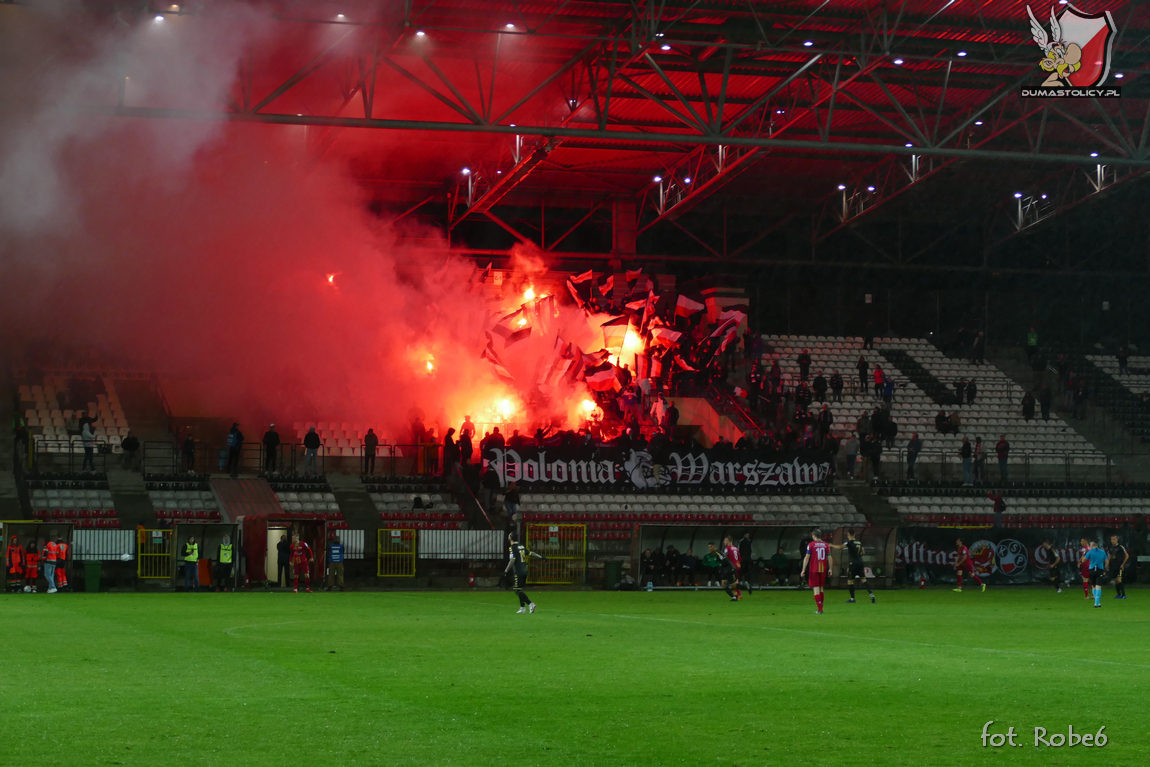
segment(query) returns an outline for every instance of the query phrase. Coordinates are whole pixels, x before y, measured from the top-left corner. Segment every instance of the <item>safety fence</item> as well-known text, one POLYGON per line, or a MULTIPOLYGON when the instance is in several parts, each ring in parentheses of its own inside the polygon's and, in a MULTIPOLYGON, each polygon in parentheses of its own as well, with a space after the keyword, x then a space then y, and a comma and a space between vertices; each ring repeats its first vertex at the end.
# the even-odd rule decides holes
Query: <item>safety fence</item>
POLYGON ((357 530, 345 529, 337 531, 340 541, 344 547, 344 558, 347 560, 360 560, 365 558, 365 530, 357 530))
POLYGON ((106 472, 112 446, 104 439, 93 440, 90 446, 90 455, 79 437, 71 440, 47 440, 39 438, 34 439, 32 454, 32 468, 35 472, 72 473, 87 471, 101 473, 106 472))
POLYGON ((384 528, 377 531, 377 577, 413 577, 415 574, 418 538, 417 531, 410 529, 394 529, 384 528))
POLYGON ((545 556, 546 560, 529 558, 527 583, 532 584, 551 584, 555 585, 584 583, 586 578, 586 546, 587 526, 580 524, 527 524, 525 544, 530 551, 545 556))
MULTIPOLYGON (((1011 450, 1005 468, 1005 475, 995 452, 993 442, 984 443, 987 456, 983 462, 970 461, 971 480, 976 483, 1046 481, 1083 482, 1110 482, 1117 479, 1115 464, 1110 458, 1098 452, 1043 450, 1011 450)), ((940 482, 963 481, 966 477, 962 458, 954 451, 923 449, 914 462, 914 479, 921 482, 940 482)), ((883 452, 879 462, 879 479, 906 479, 909 466, 907 451, 903 448, 883 452)), ((859 456, 855 476, 874 477, 874 463, 859 456)))
POLYGON ((72 533, 73 555, 74 560, 90 560, 95 561, 132 559, 136 549, 136 538, 137 534, 135 530, 95 530, 74 528, 72 533))
POLYGON ((505 534, 498 530, 421 530, 418 542, 418 556, 423 559, 462 560, 502 559, 506 556, 507 548, 505 534))
POLYGON ((256 442, 244 442, 233 461, 230 448, 210 446, 206 443, 196 442, 186 450, 172 441, 150 441, 143 444, 141 460, 144 472, 153 474, 200 473, 225 473, 274 475, 286 477, 324 475, 330 471, 344 473, 357 472, 364 477, 431 476, 441 474, 442 445, 379 445, 372 456, 362 444, 345 447, 318 447, 313 454, 300 443, 282 443, 271 450, 256 442))
POLYGON ((173 577, 175 562, 173 555, 174 538, 172 530, 137 530, 137 576, 142 579, 168 579, 173 577))

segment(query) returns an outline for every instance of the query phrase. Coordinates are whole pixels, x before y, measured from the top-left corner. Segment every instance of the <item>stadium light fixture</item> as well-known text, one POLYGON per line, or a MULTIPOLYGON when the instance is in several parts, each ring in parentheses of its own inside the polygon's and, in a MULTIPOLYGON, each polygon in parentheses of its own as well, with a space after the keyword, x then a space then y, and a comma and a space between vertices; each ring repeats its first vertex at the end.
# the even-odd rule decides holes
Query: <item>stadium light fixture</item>
POLYGON ((653 177, 654 182, 658 183, 662 181, 662 177, 657 175, 653 177))
POLYGON ((658 38, 664 37, 664 33, 660 32, 655 35, 658 38))
POLYGON ((846 187, 845 185, 841 184, 839 184, 837 188, 841 191, 845 191, 846 187))
POLYGON ((344 14, 341 13, 336 15, 336 19, 341 21, 346 19, 344 18, 346 18, 344 14))
POLYGON ((1116 73, 1115 76, 1116 79, 1122 79, 1124 78, 1124 74, 1122 73, 1116 73))
POLYGON ((777 109, 776 112, 776 114, 783 115, 781 114, 785 114, 785 109, 777 109))
POLYGON ((967 53, 964 51, 958 51, 956 55, 959 57, 966 57, 967 53))
POLYGON ((508 23, 504 26, 508 29, 514 29, 515 27, 516 26, 512 23, 508 23))
POLYGON ((161 15, 156 15, 154 19, 155 22, 163 22, 165 18, 161 15))
POLYGON ((913 143, 909 142, 904 145, 908 148, 913 148, 913 143))
POLYGON ((868 186, 867 189, 868 192, 875 192, 876 188, 873 186, 868 186))
POLYGON ((813 41, 808 40, 803 43, 804 47, 812 47, 813 45, 813 41))
POLYGON ((1020 193, 1016 192, 1015 194, 1014 192, 1014 198, 1019 199, 1022 197, 1022 193, 1020 193))
POLYGON ((661 50, 666 51, 667 51, 671 50, 671 46, 668 44, 664 44, 661 46, 661 50))
POLYGON ((423 37, 427 34, 422 30, 417 30, 414 34, 418 37, 423 37))
POLYGON ((1095 158, 1099 156, 1099 153, 1097 152, 1092 152, 1090 155, 1090 156, 1095 158))
POLYGON ((1046 194, 1042 194, 1040 198, 1044 200, 1048 198, 1048 195, 1046 194))
POLYGON ((688 177, 684 177, 684 183, 686 184, 690 184, 691 182, 691 177, 687 176, 688 177))
POLYGON ((471 170, 466 167, 462 169, 462 174, 466 176, 471 174, 471 170))
POLYGON ((900 66, 904 63, 903 59, 899 58, 895 58, 892 63, 896 65, 900 66))

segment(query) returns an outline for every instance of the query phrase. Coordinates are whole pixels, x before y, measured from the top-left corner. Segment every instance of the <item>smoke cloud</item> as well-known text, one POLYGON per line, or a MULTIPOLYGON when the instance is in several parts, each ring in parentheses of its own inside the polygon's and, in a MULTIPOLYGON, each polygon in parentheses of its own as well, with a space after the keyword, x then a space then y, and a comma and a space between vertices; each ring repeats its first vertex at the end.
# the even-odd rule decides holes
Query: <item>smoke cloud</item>
POLYGON ((29 357, 123 359, 150 365, 181 391, 171 399, 203 414, 245 420, 253 432, 259 419, 353 421, 370 425, 399 442, 415 409, 439 430, 469 414, 477 421, 507 400, 521 413, 527 401, 541 401, 534 418, 566 413, 583 392, 567 388, 533 387, 552 360, 556 333, 598 349, 582 313, 567 307, 549 315, 528 339, 500 352, 517 383, 508 386, 482 358, 485 323, 523 302, 519 295, 545 267, 538 257, 526 253, 497 300, 469 286, 475 266, 450 255, 437 232, 385 229, 368 211, 362 191, 339 166, 308 162, 303 127, 101 117, 93 104, 163 104, 178 93, 180 106, 216 108, 232 93, 242 55, 253 46, 275 46, 275 26, 261 11, 238 3, 226 14, 184 24, 86 16, 73 4, 45 4, 30 8, 0 7, 0 187, 0 276, 6 288, 3 316, 10 348, 29 357), (402 244, 414 234, 424 245, 417 250, 402 244))

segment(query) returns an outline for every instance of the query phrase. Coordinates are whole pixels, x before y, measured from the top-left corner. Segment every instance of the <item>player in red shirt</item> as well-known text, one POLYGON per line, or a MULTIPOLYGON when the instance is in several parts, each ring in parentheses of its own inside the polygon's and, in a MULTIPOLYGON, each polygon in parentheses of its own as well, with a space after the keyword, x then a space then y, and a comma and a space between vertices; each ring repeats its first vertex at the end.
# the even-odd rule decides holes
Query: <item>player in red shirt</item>
POLYGON ((1085 556, 1089 550, 1089 543, 1086 538, 1080 538, 1079 564, 1084 594, 1085 599, 1092 599, 1091 593, 1089 564, 1085 556))
POLYGON ((986 591, 986 584, 981 580, 974 567, 974 563, 970 556, 968 548, 964 545, 962 539, 956 539, 956 560, 954 565, 957 575, 957 588, 954 589, 955 592, 962 592, 963 572, 968 573, 975 581, 981 585, 982 591, 986 591))
POLYGON ((825 580, 829 569, 829 547, 827 543, 821 540, 821 529, 816 528, 811 533, 812 541, 808 544, 801 571, 800 579, 807 575, 809 566, 809 585, 813 591, 818 614, 823 614, 825 580))
POLYGON ((307 593, 311 593, 310 584, 310 576, 311 564, 314 558, 310 548, 307 544, 298 538, 291 543, 291 563, 293 578, 293 592, 298 593, 299 578, 302 571, 305 581, 305 589, 307 593))
POLYGON ((733 602, 741 599, 740 581, 741 565, 740 553, 732 538, 728 536, 723 539, 722 553, 728 564, 731 571, 723 581, 724 588, 733 602))

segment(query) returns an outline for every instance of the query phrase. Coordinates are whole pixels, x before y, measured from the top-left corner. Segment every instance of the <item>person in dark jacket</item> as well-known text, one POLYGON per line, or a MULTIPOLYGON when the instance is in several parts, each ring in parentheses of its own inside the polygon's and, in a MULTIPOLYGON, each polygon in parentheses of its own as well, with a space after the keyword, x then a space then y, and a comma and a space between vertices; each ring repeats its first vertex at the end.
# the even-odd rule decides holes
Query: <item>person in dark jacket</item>
POLYGON ((639 581, 640 585, 644 587, 649 583, 654 585, 658 578, 658 573, 655 560, 651 549, 647 549, 642 552, 640 563, 640 577, 639 581))
POLYGON ((832 402, 842 402, 842 393, 844 386, 844 382, 842 377, 838 370, 834 370, 830 378, 830 387, 832 394, 832 402))
POLYGON ((865 392, 868 386, 868 382, 869 364, 865 358, 865 357, 860 356, 856 367, 858 371, 859 383, 859 388, 860 392, 865 392))
POLYGON ((318 434, 314 426, 309 428, 308 433, 304 436, 303 443, 305 451, 304 473, 312 475, 317 474, 317 458, 318 450, 322 444, 318 434))
POLYGON ((1119 372, 1123 374, 1129 373, 1128 364, 1129 355, 1125 347, 1123 346, 1118 349, 1116 356, 1119 368, 1119 372))
POLYGON ((804 382, 808 380, 811 361, 809 350, 804 348, 802 352, 798 355, 797 360, 800 370, 800 380, 804 382))
POLYGON ((966 401, 968 405, 974 405, 978 390, 975 380, 972 379, 967 382, 966 389, 966 401))
POLYGON ((919 437, 918 433, 913 433, 907 447, 907 480, 915 480, 914 471, 915 465, 923 447, 923 442, 919 437))
POLYGON ((138 438, 129 430, 127 434, 121 442, 121 448, 124 453, 124 469, 131 471, 138 470, 140 466, 138 453, 140 446, 138 438))
POLYGON ((753 546, 750 532, 745 532, 738 543, 738 547, 741 566, 739 572, 744 586, 749 594, 753 593, 753 588, 750 579, 754 567, 752 550, 753 546))
POLYGON ((276 581, 278 586, 286 588, 290 578, 290 561, 291 547, 286 535, 282 535, 276 546, 277 548, 277 576, 276 581))
POLYGON ((459 452, 461 465, 465 466, 470 465, 473 453, 473 447, 470 435, 466 432, 463 432, 460 437, 457 443, 457 448, 459 452))
POLYGON ((963 473, 963 486, 969 486, 973 484, 973 468, 972 464, 973 450, 968 438, 964 435, 959 451, 962 463, 963 473))
POLYGON ((182 447, 183 462, 184 470, 191 474, 195 472, 195 454, 196 448, 193 433, 189 430, 185 437, 182 447))
POLYGON ((237 423, 233 423, 227 437, 228 456, 226 470, 234 478, 238 473, 241 451, 244 440, 244 436, 240 430, 237 423))
POLYGON ((262 442, 264 447, 264 472, 269 475, 276 471, 276 461, 278 453, 278 448, 280 444, 280 438, 278 434, 275 430, 275 424, 271 423, 267 432, 263 436, 262 442))
POLYGON ((1035 414, 1035 400, 1030 391, 1026 391, 1021 401, 1022 413, 1024 419, 1028 421, 1033 419, 1035 414))
POLYGON ((649 446, 649 450, 651 457, 654 475, 655 486, 658 487, 663 484, 663 474, 666 470, 670 452, 670 442, 666 434, 662 432, 657 432, 652 435, 649 446))
POLYGON ((1049 420, 1053 396, 1049 387, 1044 383, 1039 391, 1038 398, 1038 402, 1040 407, 1043 420, 1049 420))
POLYGON ((450 475, 454 470, 455 465, 460 462, 460 452, 454 437, 456 430, 453 428, 449 428, 446 433, 443 444, 443 466, 444 476, 450 475))
POLYGON ((679 418, 679 411, 672 400, 672 402, 670 402, 666 411, 666 431, 668 436, 672 436, 674 434, 679 418))
POLYGON ((364 449, 364 472, 365 476, 369 476, 374 475, 376 454, 379 442, 378 437, 374 432, 372 428, 369 428, 363 439, 364 449))
POLYGON ((815 399, 820 403, 825 402, 828 383, 822 371, 819 371, 814 379, 812 383, 812 387, 815 399))

